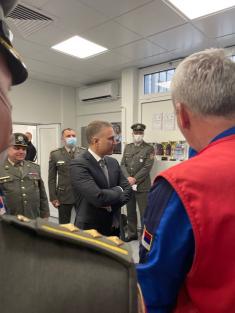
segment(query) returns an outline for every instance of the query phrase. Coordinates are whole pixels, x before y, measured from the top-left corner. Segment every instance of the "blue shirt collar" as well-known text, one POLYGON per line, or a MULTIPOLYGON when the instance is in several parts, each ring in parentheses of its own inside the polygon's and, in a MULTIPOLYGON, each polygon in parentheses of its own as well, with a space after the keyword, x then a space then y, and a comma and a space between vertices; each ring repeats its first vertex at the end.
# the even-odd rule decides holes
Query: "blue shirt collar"
MULTIPOLYGON (((222 132, 212 139, 211 142, 214 142, 220 139, 228 136, 233 135, 235 134, 235 126, 233 127, 232 127, 222 132)), ((193 156, 197 155, 197 151, 190 147, 189 148, 189 158, 193 157, 193 156)))
POLYGON ((211 142, 213 142, 225 137, 232 135, 234 135, 235 133, 235 126, 233 127, 232 127, 228 129, 217 135, 217 136, 213 138, 211 142))

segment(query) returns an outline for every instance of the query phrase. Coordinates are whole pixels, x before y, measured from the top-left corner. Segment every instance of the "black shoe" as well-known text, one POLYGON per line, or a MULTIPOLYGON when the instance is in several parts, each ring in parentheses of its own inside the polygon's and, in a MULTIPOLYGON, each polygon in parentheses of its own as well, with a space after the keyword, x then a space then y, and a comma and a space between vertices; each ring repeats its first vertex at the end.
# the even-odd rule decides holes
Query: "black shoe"
POLYGON ((124 239, 125 242, 129 242, 134 240, 138 240, 138 236, 137 235, 135 236, 129 236, 124 239))

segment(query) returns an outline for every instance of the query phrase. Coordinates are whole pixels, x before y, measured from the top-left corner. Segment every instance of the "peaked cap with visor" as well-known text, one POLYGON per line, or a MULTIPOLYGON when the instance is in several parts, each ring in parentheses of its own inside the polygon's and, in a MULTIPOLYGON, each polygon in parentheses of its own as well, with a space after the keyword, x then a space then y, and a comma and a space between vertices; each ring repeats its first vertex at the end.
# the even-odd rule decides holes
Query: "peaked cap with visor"
POLYGON ((5 56, 7 64, 12 75, 12 85, 16 85, 21 83, 25 81, 28 76, 28 73, 26 67, 23 62, 18 52, 13 48, 12 41, 12 34, 8 26, 5 21, 5 17, 14 9, 17 3, 17 0, 0 0, 0 52, 5 56))

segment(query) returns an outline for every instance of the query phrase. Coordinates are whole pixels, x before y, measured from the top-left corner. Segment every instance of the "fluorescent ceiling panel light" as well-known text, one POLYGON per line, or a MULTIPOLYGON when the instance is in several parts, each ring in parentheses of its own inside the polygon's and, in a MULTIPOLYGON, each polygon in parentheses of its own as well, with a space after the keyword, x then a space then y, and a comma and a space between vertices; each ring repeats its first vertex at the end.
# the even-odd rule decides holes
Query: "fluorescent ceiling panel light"
POLYGON ((53 46, 52 45, 52 49, 54 49, 63 53, 74 56, 80 58, 85 58, 93 56, 99 54, 108 50, 108 49, 78 36, 74 36, 60 43, 53 46))
POLYGON ((226 9, 234 6, 235 4, 235 0, 167 0, 170 2, 185 15, 190 19, 193 19, 207 15, 226 9))

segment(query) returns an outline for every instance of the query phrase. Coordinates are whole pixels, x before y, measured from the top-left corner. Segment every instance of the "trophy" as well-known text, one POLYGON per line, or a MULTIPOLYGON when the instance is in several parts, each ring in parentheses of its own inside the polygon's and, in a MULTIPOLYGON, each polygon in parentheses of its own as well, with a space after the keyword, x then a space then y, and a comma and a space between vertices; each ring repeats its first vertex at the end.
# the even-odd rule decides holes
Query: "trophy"
POLYGON ((155 153, 157 157, 157 160, 160 160, 160 156, 164 155, 163 154, 163 148, 162 144, 158 143, 156 143, 155 146, 155 153))
POLYGON ((176 143, 178 142, 174 141, 170 141, 171 147, 171 152, 170 161, 176 161, 175 157, 175 153, 176 143))
POLYGON ((180 142, 176 142, 175 151, 174 155, 175 159, 179 161, 183 161, 184 160, 186 155, 185 156, 186 152, 186 142, 184 141, 178 141, 180 142))
POLYGON ((163 157, 162 155, 161 160, 165 161, 169 159, 168 158, 166 151, 167 153, 167 146, 170 144, 167 142, 162 142, 161 145, 162 143, 163 151, 163 157))

